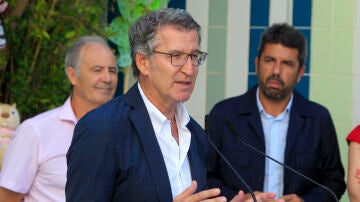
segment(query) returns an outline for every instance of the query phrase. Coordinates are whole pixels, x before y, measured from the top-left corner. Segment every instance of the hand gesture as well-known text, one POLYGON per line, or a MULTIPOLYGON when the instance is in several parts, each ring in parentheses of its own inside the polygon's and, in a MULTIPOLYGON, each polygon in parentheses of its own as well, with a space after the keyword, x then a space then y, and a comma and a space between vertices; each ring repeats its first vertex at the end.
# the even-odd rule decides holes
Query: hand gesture
POLYGON ((193 180, 191 186, 184 190, 184 191, 174 198, 173 202, 200 202, 198 201, 206 202, 227 202, 226 197, 220 196, 219 197, 220 191, 221 190, 217 188, 205 190, 198 193, 194 194, 197 188, 197 182, 193 180))

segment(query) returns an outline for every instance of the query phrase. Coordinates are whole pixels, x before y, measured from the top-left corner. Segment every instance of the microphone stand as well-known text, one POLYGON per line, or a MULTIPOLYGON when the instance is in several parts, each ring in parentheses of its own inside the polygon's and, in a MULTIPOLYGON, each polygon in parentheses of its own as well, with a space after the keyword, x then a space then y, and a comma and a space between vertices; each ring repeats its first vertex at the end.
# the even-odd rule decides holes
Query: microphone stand
POLYGON ((249 147, 250 148, 266 157, 280 165, 281 165, 289 170, 294 173, 304 178, 318 186, 329 192, 335 198, 336 202, 340 202, 339 201, 336 195, 332 190, 325 186, 304 175, 292 168, 283 163, 280 162, 268 155, 252 146, 247 143, 241 139, 239 135, 237 135, 237 133, 233 126, 231 125, 229 121, 226 121, 226 124, 233 134, 239 139, 241 143, 249 147))
POLYGON ((210 137, 209 128, 209 117, 207 114, 205 117, 205 133, 207 134, 208 140, 210 144, 220 156, 233 172, 241 181, 245 186, 248 190, 251 195, 252 198, 254 202, 257 202, 255 195, 253 191, 243 178, 241 176, 227 159, 217 147, 211 139, 210 137))

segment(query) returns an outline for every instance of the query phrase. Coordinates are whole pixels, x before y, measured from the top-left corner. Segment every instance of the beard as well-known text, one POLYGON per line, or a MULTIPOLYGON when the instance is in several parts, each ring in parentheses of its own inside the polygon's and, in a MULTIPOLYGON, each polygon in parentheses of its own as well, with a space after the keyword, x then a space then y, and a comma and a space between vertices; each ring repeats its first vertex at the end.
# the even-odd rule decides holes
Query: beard
POLYGON ((259 81, 259 87, 262 93, 268 98, 272 100, 281 100, 287 97, 288 94, 292 92, 293 88, 293 86, 286 86, 282 79, 278 76, 274 75, 272 75, 265 80, 265 82, 261 81, 259 81), (267 87, 267 84, 271 81, 276 81, 280 83, 282 87, 283 88, 277 88, 267 87))

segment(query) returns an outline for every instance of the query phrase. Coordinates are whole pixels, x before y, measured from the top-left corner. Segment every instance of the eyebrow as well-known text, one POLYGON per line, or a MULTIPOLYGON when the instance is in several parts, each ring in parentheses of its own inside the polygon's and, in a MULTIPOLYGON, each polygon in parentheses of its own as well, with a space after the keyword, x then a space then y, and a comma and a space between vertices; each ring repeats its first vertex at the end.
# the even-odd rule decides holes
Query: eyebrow
MULTIPOLYGON (((106 66, 100 65, 95 65, 90 68, 106 68, 106 66)), ((114 65, 116 66, 107 66, 110 68, 118 68, 118 66, 114 65)))
POLYGON ((167 50, 168 53, 183 53, 188 54, 199 53, 202 51, 199 49, 195 49, 191 51, 189 52, 191 53, 189 53, 182 51, 174 49, 175 50, 167 50))

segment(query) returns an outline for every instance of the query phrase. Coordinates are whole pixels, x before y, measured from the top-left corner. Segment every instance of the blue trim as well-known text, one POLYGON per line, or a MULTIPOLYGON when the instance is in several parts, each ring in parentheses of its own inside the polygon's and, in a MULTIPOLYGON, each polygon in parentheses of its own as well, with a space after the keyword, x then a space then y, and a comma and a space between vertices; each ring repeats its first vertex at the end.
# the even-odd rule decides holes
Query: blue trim
POLYGON ((250 35, 249 50, 248 69, 249 73, 248 80, 248 88, 250 88, 257 84, 258 81, 255 72, 255 58, 257 57, 258 47, 260 40, 262 32, 268 27, 270 10, 270 0, 253 0, 251 1, 250 20, 250 35))
POLYGON ((268 26, 269 18, 269 14, 270 0, 251 0, 251 8, 250 25, 253 26, 268 26))
POLYGON ((298 83, 295 87, 295 88, 303 97, 308 98, 309 96, 309 88, 310 78, 307 74, 306 76, 303 76, 300 82, 301 83, 298 83))
POLYGON ((255 58, 257 57, 258 51, 258 46, 260 42, 262 33, 264 32, 265 28, 261 28, 257 29, 253 28, 251 29, 250 30, 250 36, 249 53, 249 65, 248 63, 249 71, 251 73, 255 72, 255 58))
POLYGON ((306 68, 305 73, 309 73, 310 71, 310 61, 311 57, 310 59, 311 43, 311 30, 307 29, 303 29, 299 28, 298 30, 304 35, 307 41, 308 45, 307 53, 307 57, 305 63, 306 68))
MULTIPOLYGON (((310 66, 311 42, 311 29, 312 7, 312 0, 293 0, 293 23, 292 21, 293 26, 297 28, 300 32, 302 32, 307 40, 308 49, 307 50, 307 57, 305 62, 306 70, 305 68, 305 73, 309 73, 311 70, 310 66)), ((302 79, 300 83, 295 87, 305 98, 309 98, 310 80, 309 76, 307 75, 302 77, 302 79)))
POLYGON ((252 74, 248 76, 248 89, 250 89, 256 85, 258 84, 258 79, 256 75, 257 74, 252 74))
POLYGON ((311 26, 312 8, 312 0, 293 0, 293 26, 307 26, 305 27, 311 26))
POLYGON ((186 9, 186 0, 170 0, 168 3, 168 7, 171 8, 177 8, 186 9))

